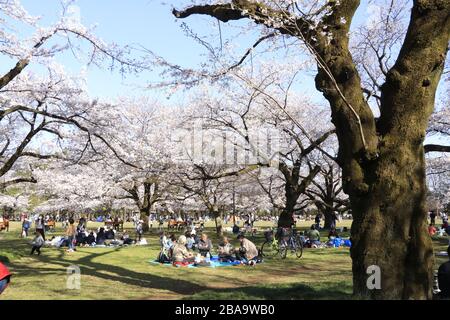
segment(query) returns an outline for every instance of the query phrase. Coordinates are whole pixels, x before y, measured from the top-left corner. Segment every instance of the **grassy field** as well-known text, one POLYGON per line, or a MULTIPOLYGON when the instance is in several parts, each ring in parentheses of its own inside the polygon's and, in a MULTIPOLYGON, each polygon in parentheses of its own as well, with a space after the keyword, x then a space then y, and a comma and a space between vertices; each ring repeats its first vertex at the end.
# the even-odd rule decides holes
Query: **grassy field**
MULTIPOLYGON (((78 248, 77 252, 67 253, 62 249, 44 248, 41 256, 29 256, 30 247, 29 240, 19 239, 20 225, 14 222, 9 233, 0 232, 0 260, 6 262, 13 275, 12 282, 0 299, 65 299, 237 299, 351 299, 351 261, 348 248, 306 249, 302 258, 289 257, 284 260, 278 258, 268 259, 255 267, 242 266, 215 268, 177 268, 148 263, 156 258, 159 248, 157 232, 144 235, 150 245, 115 248, 78 248), (76 265, 81 269, 81 290, 67 290, 67 266, 76 265)), ((435 240, 436 250, 440 251, 445 250, 448 239, 435 240)), ((218 244, 211 225, 207 225, 207 230, 214 244, 218 244)), ((261 232, 253 239, 259 247, 263 240, 261 232)), ((311 222, 299 223, 301 229, 306 229, 311 222)), ((350 221, 344 221, 337 226, 350 226, 350 221)), ((88 228, 98 228, 98 223, 89 223, 88 228)), ((263 230, 268 224, 260 223, 256 226, 263 230)), ((445 258, 438 258, 436 263, 442 263, 445 258)), ((57 228, 55 235, 60 234, 62 230, 57 228)), ((233 243, 237 246, 238 242, 233 239, 233 243)), ((125 227, 132 229, 131 225, 125 227)))

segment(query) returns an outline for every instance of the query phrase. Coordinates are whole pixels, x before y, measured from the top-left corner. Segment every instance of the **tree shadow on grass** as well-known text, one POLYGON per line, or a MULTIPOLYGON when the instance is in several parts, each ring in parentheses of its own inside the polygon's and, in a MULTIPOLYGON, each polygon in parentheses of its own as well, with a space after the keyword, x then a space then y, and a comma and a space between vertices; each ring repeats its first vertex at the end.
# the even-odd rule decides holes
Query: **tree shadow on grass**
POLYGON ((239 300, 243 299, 268 300, 317 300, 321 299, 334 300, 344 300, 352 298, 351 291, 351 283, 342 282, 334 283, 321 283, 314 286, 302 283, 274 286, 252 286, 228 289, 216 289, 203 291, 185 299, 186 300, 239 300))
MULTIPOLYGON (((184 295, 189 295, 207 289, 207 288, 185 280, 173 279, 172 278, 134 271, 129 269, 114 265, 96 262, 92 260, 120 251, 122 248, 117 249, 105 251, 98 253, 90 253, 76 260, 69 260, 64 251, 60 250, 57 256, 47 256, 43 255, 39 257, 39 262, 60 266, 63 269, 59 274, 66 276, 66 268, 73 265, 78 266, 81 270, 82 275, 86 276, 90 276, 111 281, 115 281, 130 285, 151 289, 160 290, 165 290, 184 295)), ((15 276, 35 274, 38 272, 47 272, 56 271, 54 269, 35 267, 29 264, 11 263, 11 268, 16 271, 15 276)))

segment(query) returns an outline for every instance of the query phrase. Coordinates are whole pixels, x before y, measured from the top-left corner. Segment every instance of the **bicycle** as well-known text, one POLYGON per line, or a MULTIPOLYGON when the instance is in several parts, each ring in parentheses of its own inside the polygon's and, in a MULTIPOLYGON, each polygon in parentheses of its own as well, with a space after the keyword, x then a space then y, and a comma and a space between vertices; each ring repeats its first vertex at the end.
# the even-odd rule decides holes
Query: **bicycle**
POLYGON ((290 252, 292 256, 294 253, 297 258, 301 258, 303 253, 303 243, 300 238, 295 232, 296 231, 292 230, 288 237, 284 237, 281 241, 280 251, 282 251, 281 255, 283 259, 285 259, 287 255, 288 252, 290 252))
POLYGON ((303 253, 303 244, 299 236, 292 229, 289 235, 283 234, 283 230, 281 235, 278 240, 274 235, 273 230, 264 232, 266 240, 261 247, 261 254, 264 258, 270 256, 274 257, 278 255, 284 260, 287 256, 288 250, 291 254, 295 254, 297 258, 301 258, 303 253))
POLYGON ((264 233, 266 240, 262 245, 260 250, 261 252, 261 256, 264 257, 274 257, 278 254, 281 254, 279 243, 279 241, 274 237, 272 229, 271 231, 267 231, 264 233))

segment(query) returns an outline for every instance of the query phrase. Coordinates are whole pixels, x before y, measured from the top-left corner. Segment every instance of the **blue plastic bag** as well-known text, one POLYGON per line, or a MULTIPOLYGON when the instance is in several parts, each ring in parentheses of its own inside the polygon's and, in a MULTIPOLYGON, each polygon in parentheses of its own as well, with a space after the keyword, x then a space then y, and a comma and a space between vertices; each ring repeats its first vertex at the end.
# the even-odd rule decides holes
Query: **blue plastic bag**
POLYGON ((334 241, 334 247, 340 247, 342 243, 342 239, 340 238, 335 238, 334 241))

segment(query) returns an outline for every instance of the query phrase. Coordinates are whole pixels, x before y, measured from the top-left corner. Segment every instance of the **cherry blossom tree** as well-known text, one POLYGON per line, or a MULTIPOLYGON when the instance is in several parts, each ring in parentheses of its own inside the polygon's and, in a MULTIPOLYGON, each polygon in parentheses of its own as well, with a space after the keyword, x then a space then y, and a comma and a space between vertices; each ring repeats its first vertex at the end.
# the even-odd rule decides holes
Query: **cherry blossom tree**
MULTIPOLYGON (((87 96, 83 78, 69 75, 57 62, 57 57, 65 51, 70 51, 85 64, 94 64, 100 67, 118 68, 122 72, 133 72, 148 69, 148 63, 130 57, 130 48, 118 46, 114 44, 106 44, 95 36, 92 28, 88 28, 81 24, 77 15, 71 9, 71 1, 65 2, 60 20, 47 27, 41 26, 39 18, 30 16, 17 0, 2 0, 0 4, 0 54, 9 59, 16 62, 14 67, 0 77, 0 178, 4 177, 14 166, 24 158, 46 159, 63 155, 42 152, 45 147, 38 142, 45 138, 50 144, 58 145, 69 136, 75 136, 74 130, 78 131, 87 141, 85 145, 93 149, 95 143, 109 144, 93 128, 100 112, 96 107, 96 102, 87 96), (41 74, 28 68, 30 64, 42 66, 47 73, 41 74), (29 37, 18 31, 22 27, 30 28, 35 32, 29 37), (89 49, 85 52, 86 44, 89 49)), ((33 177, 22 178, 0 181, 1 188, 22 182, 36 182, 33 177)))

